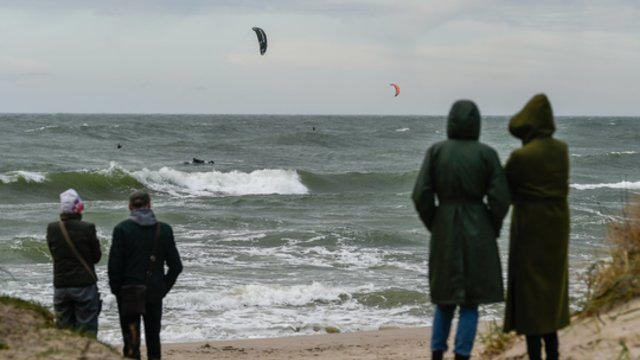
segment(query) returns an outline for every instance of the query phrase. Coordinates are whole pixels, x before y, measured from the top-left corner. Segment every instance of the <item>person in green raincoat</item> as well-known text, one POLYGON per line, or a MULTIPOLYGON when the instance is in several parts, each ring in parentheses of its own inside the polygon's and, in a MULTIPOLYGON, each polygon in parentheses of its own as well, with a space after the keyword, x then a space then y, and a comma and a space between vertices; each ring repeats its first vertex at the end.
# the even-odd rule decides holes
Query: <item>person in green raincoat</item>
POLYGON ((526 335, 529 359, 541 359, 541 348, 543 339, 548 360, 558 359, 558 345, 557 330, 569 325, 568 275, 569 211, 567 198, 569 189, 569 161, 567 144, 552 137, 555 128, 551 106, 545 94, 537 94, 509 122, 509 132, 521 140, 524 146, 512 152, 505 168, 513 203, 510 237, 508 284, 504 330, 526 335))
POLYGON ((413 202, 421 220, 431 233, 429 259, 429 281, 431 302, 435 304, 431 347, 433 359, 441 359, 447 348, 447 340, 455 309, 460 306, 460 312, 455 344, 456 359, 469 359, 476 333, 478 317, 478 305, 503 301, 504 294, 497 239, 510 203, 506 178, 497 153, 494 149, 478 141, 480 133, 480 114, 476 105, 470 100, 461 100, 454 103, 449 113, 447 127, 447 139, 433 144, 427 151, 412 194, 413 202))

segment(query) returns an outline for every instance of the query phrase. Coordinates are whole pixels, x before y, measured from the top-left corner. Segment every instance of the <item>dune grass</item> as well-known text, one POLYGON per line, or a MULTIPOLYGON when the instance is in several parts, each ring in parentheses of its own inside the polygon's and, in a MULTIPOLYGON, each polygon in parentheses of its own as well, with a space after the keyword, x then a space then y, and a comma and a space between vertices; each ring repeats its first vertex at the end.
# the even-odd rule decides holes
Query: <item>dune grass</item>
POLYGON ((4 295, 0 295, 0 304, 10 305, 19 309, 38 314, 42 318, 44 322, 44 327, 54 327, 54 315, 44 306, 34 302, 21 299, 9 296, 4 295))
POLYGON ((581 311, 579 315, 584 316, 590 316, 610 309, 615 306, 640 296, 640 198, 636 198, 624 207, 622 220, 609 223, 607 239, 609 243, 610 258, 595 263, 591 268, 587 276, 589 290, 581 311))
POLYGON ((494 320, 489 323, 486 329, 479 334, 479 340, 482 345, 481 358, 491 358, 506 351, 519 337, 514 332, 504 333, 501 325, 500 325, 494 320))

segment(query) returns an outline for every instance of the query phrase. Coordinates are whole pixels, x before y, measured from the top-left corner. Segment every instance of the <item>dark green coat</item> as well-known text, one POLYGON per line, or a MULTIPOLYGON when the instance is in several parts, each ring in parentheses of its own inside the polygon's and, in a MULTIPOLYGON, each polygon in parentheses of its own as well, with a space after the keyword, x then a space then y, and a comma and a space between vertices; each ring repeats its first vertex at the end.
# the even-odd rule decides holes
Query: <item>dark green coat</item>
POLYGON ((480 114, 474 103, 469 101, 458 101, 453 106, 449 115, 447 129, 448 139, 434 144, 428 149, 413 192, 413 200, 417 211, 423 223, 431 233, 429 260, 429 280, 431 301, 436 304, 479 304, 503 301, 504 295, 501 268, 496 240, 509 206, 509 196, 505 176, 496 151, 478 141, 480 130, 480 114))
MULTIPOLYGON (((108 267, 109 285, 113 294, 119 297, 121 286, 131 284, 145 284, 146 273, 149 266, 149 257, 154 247, 157 223, 142 226, 130 218, 121 222, 114 228, 109 256, 108 267)), ((171 290, 183 268, 182 263, 175 242, 173 231, 170 225, 160 222, 160 228, 159 243, 156 250, 156 260, 150 277, 147 283, 147 298, 149 302, 159 301, 171 290), (169 268, 165 272, 165 266, 169 268)))
POLYGON ((523 109, 510 120, 509 131, 523 142, 523 146, 512 153, 506 165, 506 172, 514 206, 511 223, 507 298, 504 331, 514 330, 520 334, 539 335, 553 332, 569 324, 568 289, 568 267, 569 211, 567 202, 569 169, 568 150, 565 143, 552 138, 555 128, 550 104, 545 95, 535 95, 523 109))

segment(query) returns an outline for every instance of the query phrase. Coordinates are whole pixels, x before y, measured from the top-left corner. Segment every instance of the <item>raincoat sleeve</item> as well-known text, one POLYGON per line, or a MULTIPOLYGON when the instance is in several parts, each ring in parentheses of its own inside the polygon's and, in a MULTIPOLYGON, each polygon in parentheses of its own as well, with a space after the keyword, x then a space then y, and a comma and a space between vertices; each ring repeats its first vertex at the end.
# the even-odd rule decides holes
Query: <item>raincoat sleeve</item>
POLYGON ((513 152, 505 165, 505 172, 512 201, 516 199, 517 184, 521 183, 520 182, 519 175, 521 173, 520 166, 520 158, 516 152, 513 152))
POLYGON ((164 285, 165 287, 163 296, 165 296, 171 289, 175 283, 179 274, 182 272, 183 266, 176 246, 174 237, 173 232, 170 226, 167 226, 169 234, 168 246, 166 247, 165 258, 166 263, 169 269, 167 273, 164 278, 164 285))
POLYGON ((435 190, 433 180, 431 175, 432 171, 432 147, 427 152, 421 168, 418 175, 412 196, 413 202, 421 220, 430 232, 437 208, 435 198, 435 190))
POLYGON ((108 271, 109 283, 111 291, 114 295, 119 296, 120 288, 122 286, 124 266, 124 236, 123 231, 118 225, 114 229, 112 237, 112 242, 109 255, 108 266, 108 271))
POLYGON ((504 170, 495 151, 491 151, 489 158, 489 167, 491 170, 491 176, 487 192, 488 208, 491 218, 493 226, 496 232, 496 236, 499 237, 504 217, 508 211, 510 204, 510 195, 504 170))

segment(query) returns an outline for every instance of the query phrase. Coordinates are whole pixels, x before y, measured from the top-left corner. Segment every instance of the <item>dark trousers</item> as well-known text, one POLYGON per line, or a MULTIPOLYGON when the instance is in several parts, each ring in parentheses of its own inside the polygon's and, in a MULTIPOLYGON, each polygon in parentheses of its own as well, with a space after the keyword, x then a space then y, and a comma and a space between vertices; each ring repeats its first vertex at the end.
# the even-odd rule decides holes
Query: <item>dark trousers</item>
POLYGON ((547 360, 559 360, 558 347, 558 339, 557 332, 547 334, 541 335, 526 335, 526 339, 528 355, 530 360, 542 360, 541 351, 542 341, 544 341, 545 352, 547 360))
MULTIPOLYGON (((154 359, 161 359, 161 350, 160 337, 162 310, 162 300, 146 304, 146 315, 123 316, 120 312, 120 324, 124 342, 123 351, 123 356, 126 358, 141 359, 140 350, 141 340, 140 325, 142 316, 144 324, 146 348, 147 348, 147 357, 149 360, 154 359)), ((118 305, 120 308, 120 302, 118 298, 118 305)))

